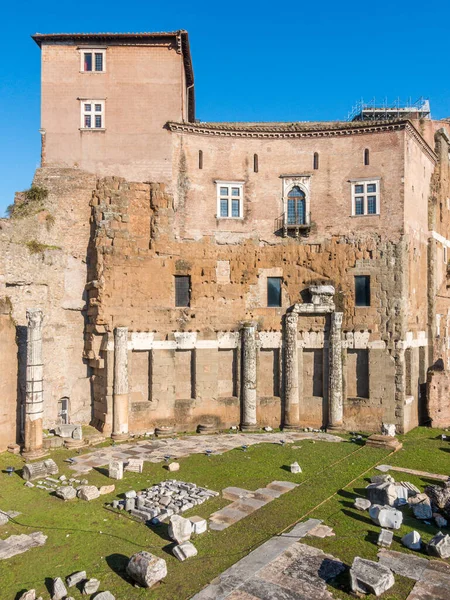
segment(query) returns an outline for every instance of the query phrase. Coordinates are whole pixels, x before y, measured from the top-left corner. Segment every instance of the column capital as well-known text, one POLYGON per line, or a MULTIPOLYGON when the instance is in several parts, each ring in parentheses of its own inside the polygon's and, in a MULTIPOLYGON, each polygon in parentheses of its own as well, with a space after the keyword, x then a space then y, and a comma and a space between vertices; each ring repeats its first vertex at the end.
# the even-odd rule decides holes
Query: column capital
POLYGON ((43 318, 43 313, 41 309, 37 308, 31 308, 26 310, 26 315, 28 327, 33 328, 37 328, 41 326, 43 318))
POLYGON ((332 312, 331 315, 331 321, 333 325, 337 328, 341 328, 342 327, 343 317, 343 313, 341 312, 332 312))

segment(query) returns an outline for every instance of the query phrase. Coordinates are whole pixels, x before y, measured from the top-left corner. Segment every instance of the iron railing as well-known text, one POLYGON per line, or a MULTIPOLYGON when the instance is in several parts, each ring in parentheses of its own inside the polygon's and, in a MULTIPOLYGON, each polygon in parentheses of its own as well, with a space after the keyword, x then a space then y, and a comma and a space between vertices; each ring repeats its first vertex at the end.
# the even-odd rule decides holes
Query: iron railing
POLYGON ((285 212, 276 219, 275 220, 275 232, 281 232, 285 236, 294 234, 297 238, 300 234, 307 235, 311 227, 311 214, 301 212, 297 213, 285 212))

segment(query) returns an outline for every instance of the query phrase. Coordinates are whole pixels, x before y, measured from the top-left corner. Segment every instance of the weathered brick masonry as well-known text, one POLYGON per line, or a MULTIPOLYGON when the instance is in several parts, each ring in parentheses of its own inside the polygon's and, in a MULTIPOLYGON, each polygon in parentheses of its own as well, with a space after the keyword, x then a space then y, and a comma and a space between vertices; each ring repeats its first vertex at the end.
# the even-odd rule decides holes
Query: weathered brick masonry
POLYGON ((375 431, 386 421, 405 431, 422 422, 450 425, 447 397, 450 302, 447 284, 450 215, 449 139, 447 122, 409 120, 283 124, 199 123, 193 120, 193 78, 186 32, 170 34, 34 36, 42 48, 43 105, 42 110, 43 167, 36 172, 34 183, 49 193, 36 210, 0 222, 0 295, 8 298, 0 320, 5 331, 0 352, 9 365, 2 386, 4 411, 10 418, 0 424, 0 446, 20 438, 24 427, 26 309, 39 308, 43 311, 44 427, 52 426, 61 419, 61 400, 68 401, 71 422, 91 423, 117 437, 166 425, 182 430, 205 426, 328 426, 375 431), (375 214, 355 215, 354 182, 375 182, 379 200, 375 214), (301 228, 287 228, 287 195, 295 186, 304 193, 305 215, 301 228), (87 130, 80 123, 80 102, 104 102, 103 128, 87 130), (220 185, 229 185, 241 190, 238 218, 221 218, 220 185), (79 58, 87 48, 104 52, 105 68, 100 72, 82 72, 79 58), (175 307, 175 276, 190 277, 190 306, 175 307), (370 276, 369 306, 355 306, 355 276, 370 276), (281 306, 267 306, 268 278, 281 278, 281 306))

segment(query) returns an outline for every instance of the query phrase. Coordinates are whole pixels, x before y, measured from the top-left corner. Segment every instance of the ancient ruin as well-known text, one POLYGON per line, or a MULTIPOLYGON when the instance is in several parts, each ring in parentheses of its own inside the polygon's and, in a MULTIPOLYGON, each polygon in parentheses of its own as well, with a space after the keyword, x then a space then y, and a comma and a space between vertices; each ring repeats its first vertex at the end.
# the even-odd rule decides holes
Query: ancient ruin
POLYGON ((403 433, 422 423, 450 426, 448 250, 450 246, 449 120, 436 121, 426 112, 358 113, 352 121, 280 123, 210 123, 196 120, 193 68, 186 31, 149 34, 37 34, 33 37, 42 54, 41 166, 36 172, 31 190, 17 194, 8 219, 0 219, 0 353, 4 367, 0 384, 0 450, 19 442, 26 457, 44 454, 42 430, 65 424, 90 424, 116 440, 157 428, 161 432, 221 430, 235 425, 249 431, 264 427, 294 429, 307 427, 380 432, 383 422, 403 433))

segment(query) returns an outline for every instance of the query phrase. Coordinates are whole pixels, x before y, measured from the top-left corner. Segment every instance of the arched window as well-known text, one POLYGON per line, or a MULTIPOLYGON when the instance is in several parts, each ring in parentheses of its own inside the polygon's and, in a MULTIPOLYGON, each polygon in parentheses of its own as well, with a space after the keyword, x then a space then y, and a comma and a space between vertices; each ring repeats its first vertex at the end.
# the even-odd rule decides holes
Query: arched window
POLYGON ((319 153, 315 152, 314 154, 313 161, 313 168, 314 170, 318 170, 319 168, 319 153))
POLYGON ((257 173, 259 169, 258 160, 258 154, 254 154, 254 172, 257 173))
POLYGON ((364 152, 364 165, 367 166, 370 164, 370 160, 369 149, 366 148, 364 152))
POLYGON ((287 201, 287 221, 288 225, 302 225, 306 224, 306 200, 305 193, 298 186, 294 186, 288 194, 287 201))

